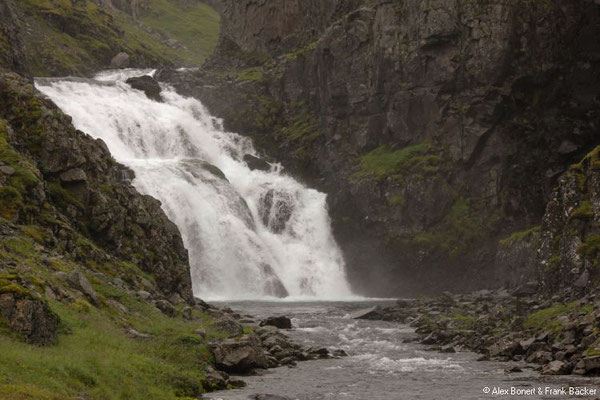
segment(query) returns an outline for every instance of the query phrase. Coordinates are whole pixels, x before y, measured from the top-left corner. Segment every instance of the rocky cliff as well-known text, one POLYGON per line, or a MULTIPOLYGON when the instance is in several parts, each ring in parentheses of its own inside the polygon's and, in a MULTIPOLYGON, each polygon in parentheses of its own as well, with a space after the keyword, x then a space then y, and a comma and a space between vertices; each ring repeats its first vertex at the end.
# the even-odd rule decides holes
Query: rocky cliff
MULTIPOLYGON (((412 287, 429 290, 522 284, 534 276, 539 226, 558 180, 571 164, 576 164, 597 144, 599 69, 600 48, 597 44, 600 6, 589 0, 571 2, 522 0, 505 2, 455 0, 417 1, 327 1, 315 3, 290 0, 274 1, 223 1, 223 24, 219 49, 202 72, 185 74, 163 73, 163 78, 175 83, 181 91, 200 97, 216 115, 224 117, 228 128, 251 135, 265 151, 283 162, 290 170, 328 193, 337 236, 346 254, 352 281, 360 291, 383 294, 409 294, 412 287)), ((541 237, 548 236, 544 222, 541 237)))

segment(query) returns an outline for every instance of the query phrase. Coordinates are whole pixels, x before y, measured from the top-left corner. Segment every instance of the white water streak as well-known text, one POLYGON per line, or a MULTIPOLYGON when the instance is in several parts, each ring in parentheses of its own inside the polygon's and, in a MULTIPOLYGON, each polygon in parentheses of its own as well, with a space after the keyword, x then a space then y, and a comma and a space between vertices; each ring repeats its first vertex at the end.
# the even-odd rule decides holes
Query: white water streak
POLYGON ((344 299, 352 296, 345 277, 343 257, 332 235, 325 194, 305 187, 290 177, 283 174, 277 165, 268 172, 250 170, 243 160, 245 154, 257 155, 251 141, 239 135, 224 131, 219 120, 211 116, 199 101, 181 96, 169 87, 163 87, 164 104, 150 100, 141 92, 130 87, 123 82, 128 77, 150 72, 121 70, 99 74, 96 80, 38 80, 36 86, 72 118, 76 128, 105 141, 114 157, 134 170, 137 178, 133 182, 137 189, 160 200, 166 213, 179 227, 190 256, 194 292, 197 296, 209 299, 242 299, 263 298, 281 292, 280 281, 292 298, 344 299), (263 223, 263 213, 271 213, 267 224, 281 205, 292 212, 281 233, 263 223), (286 200, 265 210, 264 199, 269 191, 286 200), (221 179, 202 162, 212 164, 224 173, 228 180, 221 179))

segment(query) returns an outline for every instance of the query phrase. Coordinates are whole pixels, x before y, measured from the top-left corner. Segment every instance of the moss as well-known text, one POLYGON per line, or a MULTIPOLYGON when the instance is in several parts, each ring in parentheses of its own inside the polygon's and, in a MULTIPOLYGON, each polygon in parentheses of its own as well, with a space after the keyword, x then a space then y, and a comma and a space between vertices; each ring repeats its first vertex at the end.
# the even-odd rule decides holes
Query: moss
POLYGON ((457 328, 463 330, 469 330, 474 329, 476 323, 476 319, 474 316, 459 314, 461 313, 456 313, 452 314, 451 319, 456 327, 457 328))
POLYGON ((292 61, 299 57, 301 57, 305 56, 309 53, 316 49, 318 45, 318 41, 314 41, 309 43, 305 46, 297 49, 293 51, 286 54, 285 53, 285 58, 290 61, 292 61))
POLYGON ((299 141, 305 143, 311 143, 322 135, 321 125, 319 119, 313 115, 313 114, 303 102, 297 102, 290 105, 290 109, 286 114, 290 115, 287 125, 282 132, 290 141, 299 141))
POLYGON ((263 76, 262 67, 250 67, 252 68, 248 68, 242 69, 237 71, 237 79, 241 81, 262 81, 264 77, 263 76))
POLYGON ((405 200, 404 196, 398 195, 397 196, 393 196, 388 199, 388 201, 389 205, 401 208, 405 206, 406 202, 406 198, 405 200))
POLYGON ((500 246, 505 247, 509 247, 519 242, 524 240, 528 240, 534 235, 540 232, 541 228, 540 226, 535 226, 526 230, 515 232, 508 237, 504 239, 499 242, 500 246))
POLYGON ((569 303, 562 303, 556 304, 548 308, 534 312, 528 315, 523 323, 523 327, 526 329, 532 329, 538 331, 549 331, 556 335, 560 334, 562 331, 562 325, 558 318, 563 315, 567 315, 571 313, 586 314, 593 312, 593 305, 585 305, 581 306, 576 303, 578 302, 571 302, 569 303))
POLYGON ((12 280, 0 278, 0 293, 11 293, 21 298, 26 297, 32 297, 32 292, 12 280))
POLYGON ((69 206, 74 206, 80 209, 84 208, 82 201, 73 193, 66 189, 59 183, 54 182, 49 184, 48 185, 48 192, 50 197, 57 206, 61 208, 66 208, 69 206))
POLYGON ((0 216, 8 220, 13 220, 19 212, 23 205, 21 194, 14 188, 10 186, 0 186, 0 216))
POLYGON ((593 258, 597 257, 600 251, 600 234, 593 233, 586 236, 583 242, 578 248, 578 252, 582 255, 586 257, 593 258))
POLYGON ((588 200, 585 200, 580 203, 578 207, 573 210, 569 216, 570 219, 588 219, 593 218, 595 214, 592 203, 588 200))
POLYGON ((426 249, 430 251, 440 251, 449 255, 454 256, 462 253, 473 245, 474 242, 484 237, 488 231, 492 230, 495 224, 495 220, 492 217, 485 221, 478 210, 474 206, 474 202, 472 199, 460 197, 453 205, 448 213, 435 231, 417 234, 410 242, 411 245, 426 249))
POLYGON ((442 160, 440 156, 436 154, 436 150, 430 142, 425 141, 419 144, 408 146, 398 150, 393 150, 387 146, 381 146, 360 157, 360 170, 353 175, 353 179, 366 178, 372 178, 378 180, 382 180, 388 177, 392 177, 398 181, 402 181, 405 176, 409 174, 429 174, 438 172, 442 165, 442 160))

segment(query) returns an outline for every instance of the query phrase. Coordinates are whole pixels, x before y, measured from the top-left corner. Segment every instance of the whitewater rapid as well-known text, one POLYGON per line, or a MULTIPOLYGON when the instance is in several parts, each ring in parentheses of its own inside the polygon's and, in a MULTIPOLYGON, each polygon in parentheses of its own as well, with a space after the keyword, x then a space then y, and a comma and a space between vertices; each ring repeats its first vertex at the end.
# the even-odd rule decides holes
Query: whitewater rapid
POLYGON ((125 81, 129 77, 154 73, 140 70, 104 71, 92 80, 76 79, 36 79, 36 87, 72 117, 76 128, 105 142, 116 160, 135 170, 134 186, 141 192, 159 199, 165 212, 180 229, 185 245, 189 252, 193 287, 196 296, 212 300, 273 298, 304 299, 349 299, 354 297, 347 282, 342 254, 332 235, 325 194, 306 187, 284 173, 279 165, 273 164, 268 171, 251 170, 244 160, 245 155, 259 156, 248 138, 224 130, 220 120, 212 116, 198 100, 178 95, 171 87, 162 84, 164 103, 148 99, 143 92, 131 88, 125 81))

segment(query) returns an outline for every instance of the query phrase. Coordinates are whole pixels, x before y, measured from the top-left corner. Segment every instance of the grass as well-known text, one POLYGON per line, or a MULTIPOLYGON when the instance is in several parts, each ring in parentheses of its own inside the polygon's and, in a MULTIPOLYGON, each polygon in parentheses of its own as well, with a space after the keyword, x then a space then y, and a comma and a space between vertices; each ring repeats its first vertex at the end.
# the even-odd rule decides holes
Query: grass
POLYGON ((182 52, 181 56, 185 64, 192 65, 201 65, 216 47, 219 37, 220 17, 218 13, 208 5, 198 2, 184 9, 175 2, 167 0, 151 0, 150 5, 151 10, 149 14, 141 17, 141 21, 153 28, 160 31, 177 40, 188 49, 182 52))
POLYGON ((209 358, 205 343, 189 343, 178 339, 185 335, 192 335, 196 325, 162 316, 158 311, 146 310, 142 305, 136 310, 145 316, 130 319, 139 330, 155 335, 149 339, 139 340, 128 338, 118 324, 110 318, 108 310, 100 310, 90 306, 82 307, 76 302, 70 305, 52 302, 51 307, 59 316, 65 329, 69 330, 68 334, 61 334, 57 345, 45 348, 29 346, 10 337, 0 336, 0 352, 3 356, 3 361, 0 365, 0 393, 2 399, 76 399, 82 393, 86 393, 89 399, 173 399, 183 397, 194 397, 203 392, 202 382, 204 364, 209 358))
POLYGON ((595 213, 591 201, 585 200, 580 203, 578 207, 573 210, 569 216, 570 219, 589 219, 594 217, 595 213))
POLYGON ((515 232, 508 237, 504 239, 500 240, 499 244, 503 247, 509 247, 521 241, 526 240, 532 237, 532 235, 539 233, 541 229, 540 225, 521 231, 515 232))
MULTIPOLYGON (((204 369, 212 359, 206 342, 224 335, 211 329, 211 318, 197 310, 193 311, 194 322, 179 317, 169 318, 149 304, 139 300, 124 290, 110 284, 111 276, 102 274, 106 270, 114 271, 124 268, 136 269, 134 265, 127 266, 114 259, 112 267, 98 266, 96 273, 87 275, 99 297, 101 305, 93 308, 85 299, 75 297, 72 301, 61 302, 49 300, 50 307, 59 317, 61 321, 58 343, 50 347, 36 347, 26 344, 19 338, 7 331, 4 320, 0 317, 0 352, 2 359, 0 366, 0 398, 7 400, 37 399, 78 399, 83 392, 90 400, 196 398, 207 389, 203 387, 204 369), (118 301, 130 310, 127 315, 106 305, 109 299, 118 301), (135 339, 127 336, 125 330, 130 328, 148 335, 148 339, 135 339), (194 331, 202 327, 207 333, 207 340, 197 336, 194 331)), ((33 291, 43 295, 46 284, 70 291, 55 275, 55 271, 68 272, 81 266, 68 257, 50 260, 40 249, 35 236, 41 235, 34 227, 28 226, 15 231, 15 236, 0 239, 0 259, 15 261, 17 266, 12 273, 0 274, 0 293, 9 292, 31 297, 33 291)))
POLYGON ((353 178, 369 178, 380 180, 390 177, 400 181, 406 175, 410 173, 420 173, 425 174, 438 172, 442 164, 442 160, 440 156, 434 153, 434 148, 430 142, 425 141, 419 144, 409 146, 396 150, 392 150, 389 146, 383 145, 360 157, 360 170, 354 174, 353 178))
POLYGON ((549 331, 556 335, 560 334, 562 330, 562 325, 558 318, 560 316, 575 312, 587 314, 593 312, 593 305, 589 304, 588 305, 580 306, 575 302, 568 303, 562 303, 556 304, 548 308, 534 312, 528 315, 523 323, 523 327, 526 329, 531 329, 537 331, 549 331))
POLYGON ((149 12, 137 21, 127 14, 115 9, 99 7, 93 1, 87 0, 75 2, 68 0, 24 0, 16 4, 24 11, 30 31, 29 37, 25 44, 25 52, 33 74, 39 76, 74 74, 80 75, 108 67, 112 57, 122 50, 131 55, 133 64, 138 66, 159 65, 173 65, 198 66, 212 53, 218 41, 220 19, 218 13, 206 4, 198 3, 186 8, 175 2, 167 0, 151 0, 149 12), (139 21, 162 36, 158 37, 139 26, 139 21), (167 42, 173 38, 184 47, 174 48, 167 42))

